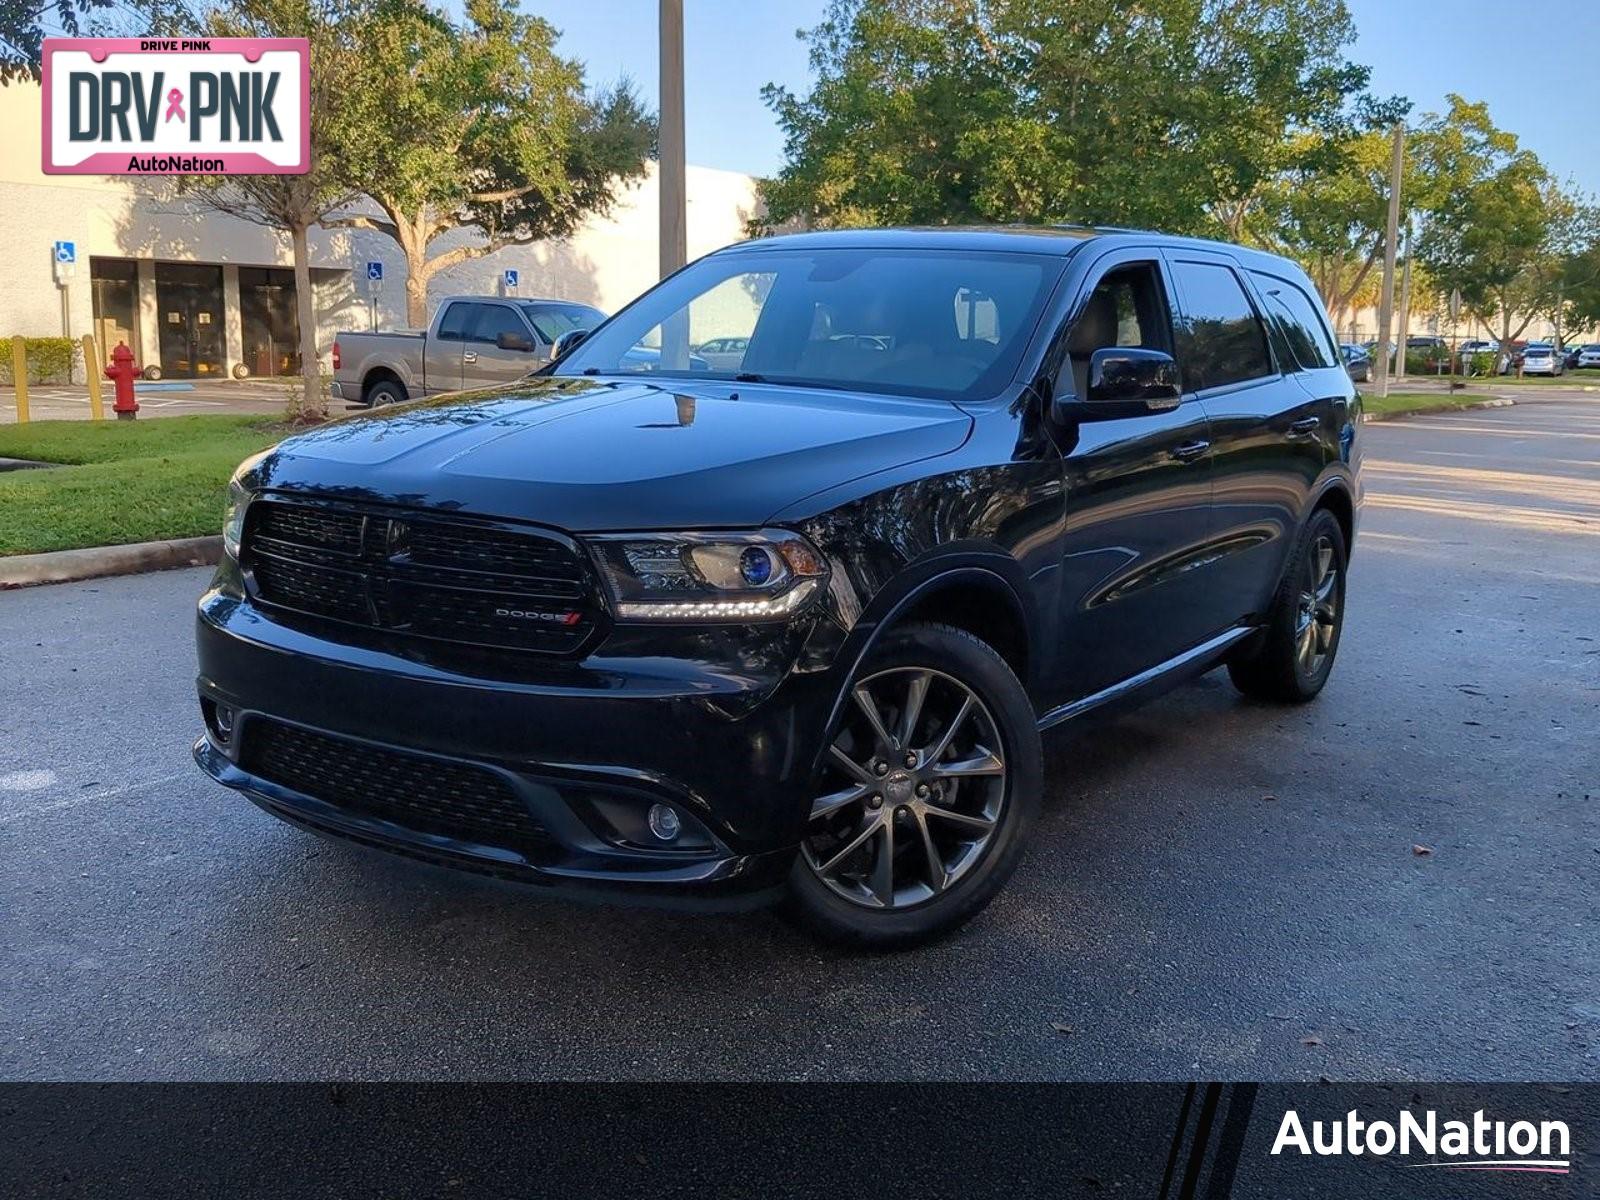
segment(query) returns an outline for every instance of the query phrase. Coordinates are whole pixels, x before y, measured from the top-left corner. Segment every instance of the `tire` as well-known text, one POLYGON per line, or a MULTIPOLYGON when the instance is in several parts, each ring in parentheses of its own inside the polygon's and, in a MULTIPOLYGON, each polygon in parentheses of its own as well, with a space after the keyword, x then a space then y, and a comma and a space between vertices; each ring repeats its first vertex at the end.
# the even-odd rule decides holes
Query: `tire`
POLYGON ((366 390, 365 397, 369 406, 377 407, 404 402, 408 397, 406 390, 400 383, 390 380, 382 380, 372 385, 366 390))
POLYGON ((1313 699, 1324 687, 1336 658, 1345 612, 1347 550, 1342 529, 1333 512, 1323 509, 1316 511, 1301 532, 1272 602, 1264 632, 1227 663, 1231 680, 1242 693, 1255 698, 1286 703, 1302 703, 1313 699))
POLYGON ((1038 815, 1043 769, 1035 712, 1021 684, 996 650, 969 633, 944 625, 918 623, 890 631, 851 682, 817 787, 817 799, 792 871, 784 912, 822 940, 879 950, 908 947, 948 934, 982 910, 1016 869, 1038 815), (867 714, 867 702, 878 715, 875 723, 867 714), (913 712, 908 737, 904 720, 913 712))

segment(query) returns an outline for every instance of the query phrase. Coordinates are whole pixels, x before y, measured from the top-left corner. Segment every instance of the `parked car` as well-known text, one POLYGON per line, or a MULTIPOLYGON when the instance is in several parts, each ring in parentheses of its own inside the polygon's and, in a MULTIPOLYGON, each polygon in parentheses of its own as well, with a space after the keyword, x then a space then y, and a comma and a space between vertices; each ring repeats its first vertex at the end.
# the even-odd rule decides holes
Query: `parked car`
POLYGON ((594 328, 605 320, 604 314, 590 306, 562 300, 456 296, 441 301, 426 332, 340 332, 334 344, 332 398, 374 406, 398 402, 406 399, 512 382, 548 363, 556 339, 573 329, 594 328))
POLYGON ((1351 379, 1355 382, 1369 382, 1371 377, 1372 357, 1363 346, 1345 343, 1340 345, 1340 351, 1351 379))
POLYGON ((1581 351, 1581 346, 1577 344, 1563 346, 1560 350, 1566 370, 1570 370, 1578 368, 1581 351))
POLYGON ((1600 344, 1590 342, 1579 347, 1577 367, 1586 369, 1600 368, 1600 344))
POLYGON ((748 337, 721 337, 707 340, 695 348, 695 352, 707 363, 708 369, 719 370, 736 370, 743 358, 749 342, 748 337))
POLYGON ((1340 646, 1348 558, 1360 511, 1361 406, 1312 283, 1293 261, 1237 246, 1134 232, 1015 229, 818 232, 753 241, 700 258, 590 333, 569 333, 540 377, 425 405, 389 406, 300 434, 245 462, 230 483, 222 563, 198 607, 200 767, 277 816, 307 828, 439 863, 608 895, 723 907, 777 900, 818 935, 875 947, 906 945, 952 929, 988 904, 1030 843, 1044 783, 1040 731, 1103 713, 1224 664, 1246 695, 1300 704, 1323 689, 1340 646), (629 356, 711 292, 750 296, 751 343, 737 370, 678 368, 682 351, 661 351, 643 371, 629 356))
POLYGON ((1523 374, 1529 375, 1538 374, 1556 376, 1563 374, 1565 370, 1565 358, 1551 343, 1529 341, 1523 351, 1520 369, 1523 374))

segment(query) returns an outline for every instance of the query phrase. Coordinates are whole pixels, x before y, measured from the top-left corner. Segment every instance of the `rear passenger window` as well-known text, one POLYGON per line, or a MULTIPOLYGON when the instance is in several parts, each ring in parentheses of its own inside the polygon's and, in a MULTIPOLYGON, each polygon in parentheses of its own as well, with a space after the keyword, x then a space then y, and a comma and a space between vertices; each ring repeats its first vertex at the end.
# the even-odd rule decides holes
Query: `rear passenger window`
POLYGON ((1257 285, 1265 295, 1271 314, 1301 367, 1307 369, 1339 367, 1339 359, 1319 306, 1298 285, 1271 275, 1254 273, 1257 285))
POLYGON ((466 337, 466 330, 478 306, 469 302, 454 302, 447 308, 440 322, 436 338, 443 341, 464 341, 466 337))
POLYGON ((1180 361, 1187 390, 1221 387, 1274 374, 1264 330, 1236 274, 1226 266, 1178 260, 1173 265, 1183 308, 1183 318, 1178 321, 1180 361))

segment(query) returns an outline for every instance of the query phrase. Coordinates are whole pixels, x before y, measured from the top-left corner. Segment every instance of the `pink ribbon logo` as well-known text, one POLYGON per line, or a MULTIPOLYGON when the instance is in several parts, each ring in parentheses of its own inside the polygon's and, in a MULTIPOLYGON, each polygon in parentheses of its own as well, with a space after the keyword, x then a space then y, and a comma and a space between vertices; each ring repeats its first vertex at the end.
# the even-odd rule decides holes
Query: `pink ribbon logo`
POLYGON ((174 88, 168 94, 169 104, 165 115, 164 122, 169 122, 175 117, 181 121, 186 120, 185 112, 182 106, 183 94, 180 89, 174 88))

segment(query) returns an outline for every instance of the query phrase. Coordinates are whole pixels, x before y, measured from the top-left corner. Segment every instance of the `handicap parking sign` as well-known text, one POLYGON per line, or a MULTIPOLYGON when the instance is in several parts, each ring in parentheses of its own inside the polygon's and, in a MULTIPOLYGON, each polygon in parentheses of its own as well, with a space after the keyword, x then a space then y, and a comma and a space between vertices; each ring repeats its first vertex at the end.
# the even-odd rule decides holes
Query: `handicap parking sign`
POLYGON ((504 272, 504 280, 506 288, 517 288, 519 283, 519 271, 516 269, 506 269, 504 272))
POLYGON ((66 265, 74 264, 76 258, 75 243, 71 241, 56 241, 54 245, 54 256, 56 262, 66 265))
POLYGON ((378 261, 369 261, 366 265, 367 280, 381 282, 383 278, 383 263, 378 261))

